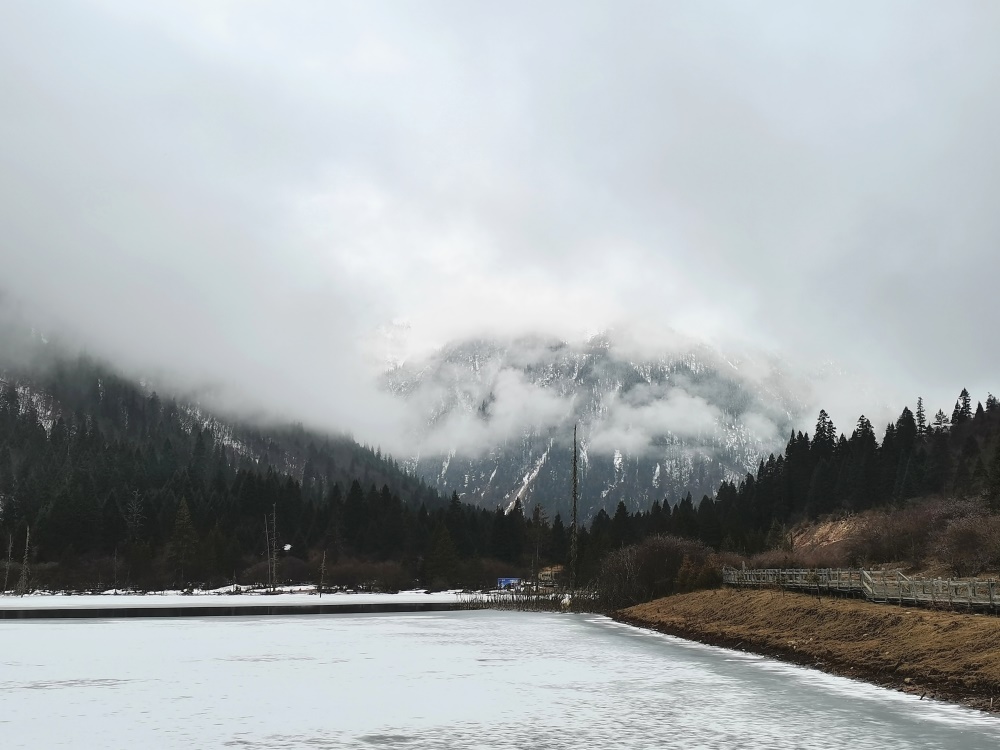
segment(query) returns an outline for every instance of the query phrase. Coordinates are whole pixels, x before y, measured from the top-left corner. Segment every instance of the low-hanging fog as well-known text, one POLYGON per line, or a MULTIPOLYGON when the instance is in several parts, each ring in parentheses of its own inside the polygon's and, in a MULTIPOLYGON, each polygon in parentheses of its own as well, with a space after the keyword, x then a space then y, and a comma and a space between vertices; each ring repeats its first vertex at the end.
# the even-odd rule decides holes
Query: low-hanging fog
MULTIPOLYGON (((380 389, 378 376, 388 360, 417 362, 450 341, 531 334, 578 342, 613 328, 619 346, 639 359, 704 346, 720 352, 758 352, 746 362, 779 362, 805 404, 803 428, 823 405, 845 431, 863 411, 879 425, 923 395, 930 411, 950 407, 963 385, 979 400, 1000 386, 1000 353, 989 336, 999 321, 992 288, 1000 267, 1000 152, 997 148, 1000 7, 987 3, 554 3, 536 4, 223 3, 94 1, 4 4, 0 20, 0 289, 28 320, 130 370, 202 395, 222 407, 344 431, 393 451, 410 452, 414 415, 380 389)), ((616 405, 607 444, 641 440, 663 424, 700 431, 716 417, 711 404, 684 390, 658 398, 647 389, 616 405)), ((496 430, 566 419, 566 400, 535 392, 511 369, 496 374, 506 408, 496 430)), ((740 377, 769 377, 769 367, 740 377)))

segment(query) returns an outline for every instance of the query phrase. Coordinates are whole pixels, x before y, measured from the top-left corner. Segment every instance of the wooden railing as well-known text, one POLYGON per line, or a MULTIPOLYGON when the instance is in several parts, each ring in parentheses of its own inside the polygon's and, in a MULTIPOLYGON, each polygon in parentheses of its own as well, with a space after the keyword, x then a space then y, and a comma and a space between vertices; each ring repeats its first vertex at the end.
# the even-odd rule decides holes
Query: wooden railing
POLYGON ((937 606, 995 610, 1000 596, 1000 584, 994 579, 944 579, 910 578, 897 571, 846 569, 742 569, 727 567, 723 569, 723 582, 728 585, 784 588, 809 592, 860 596, 874 602, 885 602, 903 604, 927 604, 937 606))

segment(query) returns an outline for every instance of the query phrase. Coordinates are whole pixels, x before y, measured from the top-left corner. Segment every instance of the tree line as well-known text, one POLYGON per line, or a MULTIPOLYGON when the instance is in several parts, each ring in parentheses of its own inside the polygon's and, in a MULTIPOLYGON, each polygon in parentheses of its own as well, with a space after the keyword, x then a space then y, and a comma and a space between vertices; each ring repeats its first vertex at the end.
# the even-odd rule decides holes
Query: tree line
MULTIPOLYGON (((171 399, 164 399, 86 359, 61 363, 31 380, 8 376, 0 387, 0 535, 7 547, 8 569, 23 559, 30 526, 29 562, 36 584, 56 587, 217 585, 264 580, 268 553, 267 522, 280 549, 282 575, 289 580, 315 579, 325 556, 330 582, 350 586, 485 586, 500 576, 530 576, 549 564, 569 565, 571 529, 558 514, 549 519, 542 502, 527 512, 519 500, 490 510, 463 502, 454 492, 448 500, 379 451, 348 439, 316 435, 301 427, 268 428, 222 423, 171 399)), ((974 409, 965 389, 950 416, 940 411, 928 421, 921 398, 913 412, 907 407, 877 441, 873 425, 862 415, 850 435, 838 434, 825 410, 820 412, 813 435, 793 432, 782 455, 771 455, 738 482, 728 481, 696 503, 690 494, 674 506, 655 501, 649 509, 630 513, 621 502, 612 516, 602 510, 578 531, 578 582, 596 581, 607 555, 649 538, 667 535, 703 542, 708 548, 750 554, 784 545, 786 527, 796 521, 836 512, 859 511, 933 493, 982 494, 1000 510, 1000 405, 992 395, 974 409)))
POLYGON ((950 416, 941 409, 928 421, 922 398, 918 399, 915 411, 906 406, 896 421, 886 426, 880 443, 870 420, 861 415, 850 435, 839 434, 825 410, 819 412, 814 433, 792 432, 783 454, 761 460, 756 472, 748 473, 740 480, 723 482, 714 496, 705 496, 696 504, 690 495, 670 509, 654 504, 651 510, 630 515, 621 503, 612 519, 599 513, 592 525, 607 529, 614 541, 634 542, 652 534, 669 534, 701 541, 715 549, 750 555, 786 544, 785 529, 797 522, 837 513, 855 513, 878 507, 900 507, 913 498, 929 496, 982 497, 994 511, 1000 511, 1000 402, 991 394, 973 410, 969 392, 963 388, 950 416))

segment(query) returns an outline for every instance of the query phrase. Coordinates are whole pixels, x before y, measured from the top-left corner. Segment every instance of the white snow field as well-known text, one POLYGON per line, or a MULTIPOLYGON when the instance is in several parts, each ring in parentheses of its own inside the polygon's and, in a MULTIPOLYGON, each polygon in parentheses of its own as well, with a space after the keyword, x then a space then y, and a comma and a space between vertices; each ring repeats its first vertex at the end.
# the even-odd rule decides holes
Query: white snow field
POLYGON ((269 748, 722 748, 914 748, 983 749, 1000 747, 1000 721, 992 717, 745 654, 703 646, 620 625, 596 616, 458 610, 445 613, 278 617, 8 621, 0 623, 0 740, 4 748, 269 748))
POLYGON ((311 586, 295 588, 276 594, 250 593, 230 594, 228 589, 187 594, 178 591, 147 594, 49 594, 43 593, 24 596, 0 595, 0 609, 106 609, 182 607, 226 607, 276 605, 282 606, 387 603, 409 604, 416 603, 453 603, 459 601, 461 595, 456 592, 440 592, 431 594, 420 591, 389 594, 351 593, 324 593, 320 598, 311 586))

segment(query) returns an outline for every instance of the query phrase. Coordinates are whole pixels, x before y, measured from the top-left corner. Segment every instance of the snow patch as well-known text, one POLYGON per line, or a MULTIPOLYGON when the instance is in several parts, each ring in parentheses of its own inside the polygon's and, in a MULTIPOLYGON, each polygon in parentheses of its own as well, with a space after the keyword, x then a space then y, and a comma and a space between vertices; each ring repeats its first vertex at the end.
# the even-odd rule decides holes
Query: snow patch
POLYGON ((549 454, 552 442, 550 440, 550 446, 545 451, 530 471, 525 474, 520 488, 514 495, 505 511, 506 513, 510 513, 518 500, 522 500, 539 474, 549 454))

